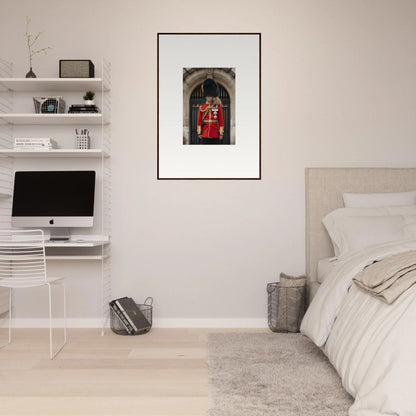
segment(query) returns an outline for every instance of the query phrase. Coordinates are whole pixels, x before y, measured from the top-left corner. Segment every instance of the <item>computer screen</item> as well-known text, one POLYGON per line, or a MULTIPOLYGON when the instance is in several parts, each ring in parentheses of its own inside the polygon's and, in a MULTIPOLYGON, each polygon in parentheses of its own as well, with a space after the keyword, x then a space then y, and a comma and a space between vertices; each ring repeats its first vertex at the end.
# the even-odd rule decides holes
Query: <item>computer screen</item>
POLYGON ((93 226, 95 183, 96 171, 16 171, 14 178, 14 185, 12 209, 12 225, 24 227, 89 227, 93 226))

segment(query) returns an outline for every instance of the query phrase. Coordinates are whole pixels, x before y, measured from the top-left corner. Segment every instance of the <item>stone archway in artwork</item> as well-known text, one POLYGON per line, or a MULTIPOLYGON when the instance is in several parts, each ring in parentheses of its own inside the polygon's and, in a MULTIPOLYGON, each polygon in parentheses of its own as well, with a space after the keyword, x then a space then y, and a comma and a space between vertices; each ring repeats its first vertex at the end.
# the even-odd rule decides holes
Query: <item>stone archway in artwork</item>
POLYGON ((184 68, 183 73, 183 144, 192 144, 195 126, 197 121, 192 119, 192 109, 204 102, 202 92, 200 92, 200 85, 208 78, 213 78, 219 85, 219 96, 224 102, 226 116, 227 120, 225 125, 228 130, 227 139, 227 144, 235 144, 235 72, 234 68, 184 68))

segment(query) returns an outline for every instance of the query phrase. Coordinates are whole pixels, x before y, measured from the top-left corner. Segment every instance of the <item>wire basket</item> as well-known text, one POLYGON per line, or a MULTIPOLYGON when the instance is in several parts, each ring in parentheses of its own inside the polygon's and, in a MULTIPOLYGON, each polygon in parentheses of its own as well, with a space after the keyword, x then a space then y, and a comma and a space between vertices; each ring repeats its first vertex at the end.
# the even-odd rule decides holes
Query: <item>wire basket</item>
POLYGON ((35 109, 35 113, 52 114, 61 113, 65 113, 65 102, 62 96, 52 96, 48 97, 33 97, 33 100, 35 109))
POLYGON ((278 282, 267 283, 268 303, 268 325, 271 331, 276 332, 299 332, 300 325, 305 312, 306 302, 306 286, 303 280, 296 278, 291 278, 282 274, 281 281, 282 282, 282 275, 286 277, 284 285, 278 282))
POLYGON ((152 326, 152 322, 153 298, 151 297, 147 297, 144 302, 144 304, 136 304, 139 309, 143 314, 150 325, 143 329, 136 332, 132 334, 128 333, 126 329, 118 315, 117 315, 110 306, 110 327, 113 332, 119 335, 141 335, 149 332, 152 326))

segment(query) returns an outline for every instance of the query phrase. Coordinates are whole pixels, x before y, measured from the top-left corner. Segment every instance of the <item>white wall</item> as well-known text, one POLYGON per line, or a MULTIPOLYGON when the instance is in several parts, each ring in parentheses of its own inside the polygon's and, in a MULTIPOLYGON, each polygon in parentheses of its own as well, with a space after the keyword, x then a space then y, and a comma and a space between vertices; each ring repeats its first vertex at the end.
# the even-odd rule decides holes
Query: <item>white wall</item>
MULTIPOLYGON (((296 274, 304 273, 304 167, 312 166, 415 166, 416 94, 416 2, 383 0, 223 1, 211 0, 206 7, 192 0, 125 1, 96 1, 2 0, 0 18, 0 56, 15 63, 15 76, 24 76, 28 69, 24 38, 26 14, 32 18, 32 29, 45 31, 38 44, 54 47, 48 55, 35 57, 34 69, 38 76, 58 76, 58 59, 91 58, 97 65, 103 55, 112 62, 113 204, 113 296, 130 295, 140 300, 150 295, 155 297, 155 318, 265 318, 266 282, 275 281, 280 271, 296 274), (156 181, 157 32, 262 32, 262 181, 156 181)), ((73 301, 83 286, 80 281, 69 295, 73 301)), ((94 317, 95 312, 85 305, 85 317, 94 317)), ((22 307, 28 317, 30 302, 22 307)), ((85 281, 85 290, 94 287, 85 281)))

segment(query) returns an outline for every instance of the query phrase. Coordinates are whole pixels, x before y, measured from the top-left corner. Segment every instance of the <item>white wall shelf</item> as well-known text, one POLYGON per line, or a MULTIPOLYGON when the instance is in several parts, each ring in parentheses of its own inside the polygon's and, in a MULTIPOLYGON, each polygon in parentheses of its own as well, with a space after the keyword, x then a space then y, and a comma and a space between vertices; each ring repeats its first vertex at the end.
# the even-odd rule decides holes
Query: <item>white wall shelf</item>
POLYGON ((57 149, 42 151, 25 151, 10 149, 0 149, 0 156, 18 158, 100 158, 104 157, 105 158, 109 157, 109 154, 100 149, 57 149))
POLYGON ((9 124, 16 125, 94 125, 109 124, 103 118, 102 114, 91 113, 83 114, 71 113, 53 114, 15 113, 0 113, 0 119, 9 124))
POLYGON ((37 78, 33 79, 25 78, 0 78, 0 88, 7 91, 24 92, 34 92, 43 91, 41 92, 76 91, 99 90, 109 91, 109 86, 104 82, 102 78, 37 78))
POLYGON ((99 261, 103 260, 103 256, 101 255, 76 255, 78 256, 72 255, 73 256, 69 255, 68 256, 62 255, 46 255, 46 260, 53 261, 83 261, 81 260, 90 261, 99 261))

